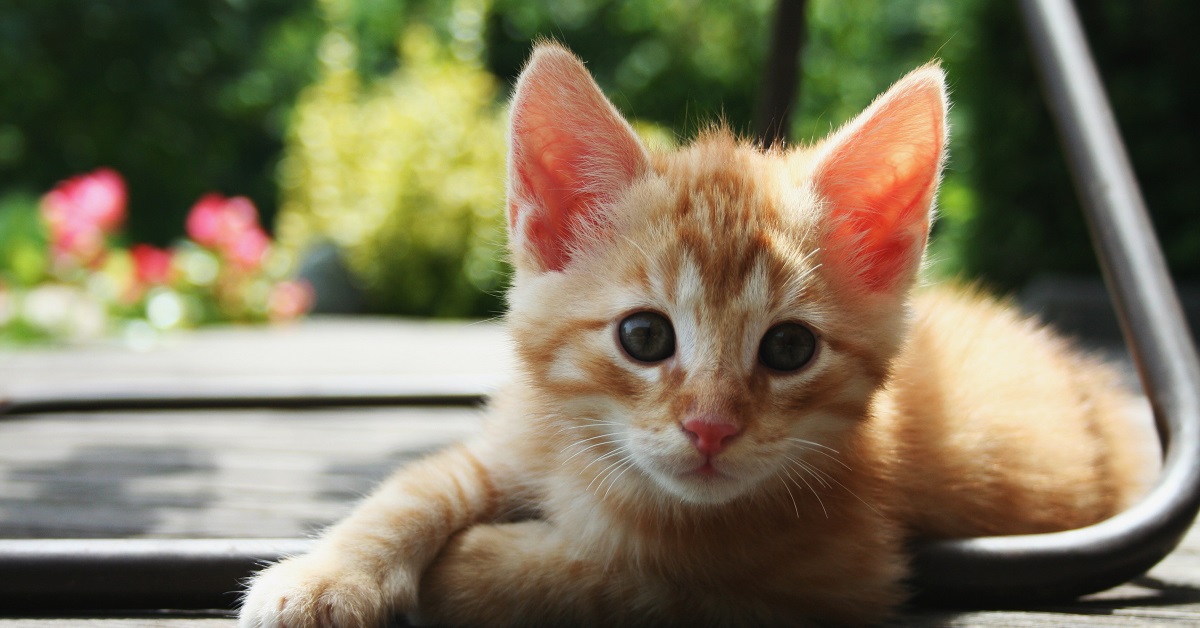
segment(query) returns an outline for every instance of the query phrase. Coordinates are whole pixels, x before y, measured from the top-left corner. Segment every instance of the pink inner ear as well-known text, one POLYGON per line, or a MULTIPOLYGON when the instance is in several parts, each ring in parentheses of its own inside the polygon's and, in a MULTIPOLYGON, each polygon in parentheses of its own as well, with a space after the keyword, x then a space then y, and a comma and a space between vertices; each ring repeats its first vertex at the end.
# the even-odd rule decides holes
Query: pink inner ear
POLYGON ((518 245, 532 252, 543 270, 562 270, 583 233, 603 223, 601 211, 626 188, 646 165, 646 156, 633 131, 602 94, 580 62, 564 49, 551 45, 540 46, 520 80, 513 103, 510 166, 509 229, 521 229, 518 245))
POLYGON ((892 291, 915 272, 926 242, 930 210, 938 181, 945 137, 943 96, 939 71, 936 82, 918 73, 931 71, 921 69, 900 82, 863 114, 864 120, 857 121, 832 140, 837 143, 817 174, 817 189, 831 203, 831 225, 824 239, 833 264, 859 277, 870 291, 892 291))
MULTIPOLYGON (((595 220, 587 211, 596 206, 598 194, 583 175, 588 151, 586 146, 570 137, 557 132, 551 127, 536 127, 524 141, 541 149, 539 153, 527 156, 514 170, 512 176, 520 177, 519 186, 535 195, 540 211, 535 220, 531 221, 525 235, 530 244, 538 250, 542 261, 549 270, 561 270, 569 260, 570 244, 574 239, 574 234, 581 226, 579 221, 595 220)), ((515 224, 517 205, 510 200, 510 224, 515 224)), ((627 176, 632 179, 633 172, 629 172, 627 176)))

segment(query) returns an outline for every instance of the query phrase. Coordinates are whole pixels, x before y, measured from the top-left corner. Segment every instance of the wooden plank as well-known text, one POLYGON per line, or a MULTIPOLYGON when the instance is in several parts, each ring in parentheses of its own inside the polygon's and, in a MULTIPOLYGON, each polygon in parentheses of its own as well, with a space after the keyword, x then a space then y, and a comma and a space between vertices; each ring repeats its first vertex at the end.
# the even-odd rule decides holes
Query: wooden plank
POLYGON ((473 323, 361 318, 315 317, 293 325, 262 327, 217 327, 187 333, 165 334, 146 347, 106 341, 56 348, 0 350, 0 399, 107 393, 114 391, 196 391, 204 394, 225 392, 231 396, 255 387, 289 391, 310 389, 385 390, 414 381, 466 381, 489 387, 513 369, 510 348, 502 327, 494 322, 473 323))
POLYGON ((269 411, 166 413, 107 413, 102 420, 90 415, 31 417, 0 422, 0 538, 99 537, 283 537, 308 535, 344 515, 352 502, 403 462, 475 433, 481 418, 476 410, 459 408, 340 409, 308 413, 269 411))

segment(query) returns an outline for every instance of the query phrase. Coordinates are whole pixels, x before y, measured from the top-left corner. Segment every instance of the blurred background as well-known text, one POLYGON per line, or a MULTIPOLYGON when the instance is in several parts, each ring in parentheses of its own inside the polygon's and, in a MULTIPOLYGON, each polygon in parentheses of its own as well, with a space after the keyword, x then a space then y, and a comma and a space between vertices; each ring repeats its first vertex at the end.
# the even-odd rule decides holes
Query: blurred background
MULTIPOLYGON (((762 131, 762 94, 794 88, 794 111, 782 132, 792 144, 818 139, 846 120, 907 70, 939 57, 952 88, 952 147, 933 244, 934 274, 976 279, 1000 291, 1015 291, 1040 274, 1087 275, 1097 273, 1077 202, 1037 82, 1014 2, 999 0, 794 1, 574 0, 196 0, 166 3, 137 0, 7 0, 0 10, 0 296, 52 282, 96 283, 79 277, 100 270, 100 262, 64 272, 47 251, 44 194, 68 177, 106 167, 122 175, 127 199, 123 228, 110 236, 115 250, 138 243, 195 253, 180 266, 194 283, 202 278, 204 243, 187 223, 206 194, 248 198, 273 242, 265 279, 237 285, 275 303, 271 287, 299 269, 317 288, 291 309, 446 317, 489 317, 502 312, 507 270, 502 260, 506 98, 533 41, 551 36, 584 58, 603 89, 652 144, 681 143, 717 118, 748 136, 762 131), (777 16, 784 14, 800 45, 794 85, 763 85, 777 16), (184 237, 201 245, 179 249, 184 237)), ((1200 276, 1200 212, 1196 212, 1200 97, 1199 3, 1182 0, 1091 0, 1078 5, 1173 272, 1182 280, 1200 276)), ((171 302, 188 291, 170 282, 124 297, 121 306, 159 327, 177 325, 192 301, 171 302), (146 314, 158 298, 158 319, 146 314)), ((235 307, 271 319, 274 305, 251 305, 247 296, 235 307)), ((17 320, 11 296, 7 321, 17 320)), ((0 329, 7 323, 0 298, 0 329)))

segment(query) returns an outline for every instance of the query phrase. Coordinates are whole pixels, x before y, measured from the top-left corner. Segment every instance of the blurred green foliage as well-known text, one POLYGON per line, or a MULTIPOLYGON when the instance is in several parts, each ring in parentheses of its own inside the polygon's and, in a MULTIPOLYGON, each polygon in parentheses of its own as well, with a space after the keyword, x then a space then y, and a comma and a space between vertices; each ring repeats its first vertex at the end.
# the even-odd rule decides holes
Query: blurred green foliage
MULTIPOLYGON (((401 35, 394 66, 363 59, 380 59, 380 40, 360 21, 362 4, 342 1, 324 2, 330 29, 321 47, 321 78, 300 100, 281 173, 283 208, 279 232, 296 251, 324 236, 335 243, 364 287, 373 310, 428 315, 489 315, 502 311, 500 297, 508 271, 503 261, 504 89, 483 66, 484 32, 490 34, 489 59, 494 72, 513 80, 535 39, 567 24, 575 30, 555 34, 587 59, 591 52, 600 58, 592 66, 602 82, 613 81, 607 92, 627 101, 626 110, 664 123, 688 126, 684 116, 693 88, 712 84, 705 97, 714 108, 725 99, 731 101, 747 121, 757 77, 745 61, 728 54, 737 43, 737 26, 765 25, 766 0, 742 5, 730 21, 714 8, 700 15, 684 3, 555 3, 494 5, 461 0, 432 6, 412 4, 407 15, 392 14, 401 35), (622 33, 626 29, 623 45, 614 47, 610 35, 622 33), (512 32, 519 23, 521 39, 497 37, 512 32), (708 79, 662 81, 662 75, 708 79), (496 18, 515 15, 518 22, 501 24, 496 18), (681 48, 695 51, 689 56, 668 54, 681 48), (597 20, 611 22, 611 29, 594 27, 597 20), (494 69, 505 59, 508 69, 494 69)), ((695 115, 692 124, 709 123, 716 115, 695 115)), ((641 124, 645 134, 660 133, 653 124, 641 124)))
MULTIPOLYGON (((962 58, 956 100, 972 121, 973 160, 968 177, 978 205, 965 226, 958 260, 966 274, 982 276, 1001 288, 1016 288, 1036 272, 1095 273, 1096 263, 1079 206, 1049 113, 1043 103, 1015 4, 998 0, 986 0, 971 21, 971 45, 962 58)), ((1195 173, 1200 171, 1200 125, 1195 117, 1200 101, 1195 79, 1200 75, 1200 50, 1193 38, 1200 19, 1200 4, 1184 0, 1131 3, 1107 0, 1076 3, 1156 228, 1173 272, 1179 278, 1200 279, 1200 214, 1196 212, 1198 192, 1195 173)))
MULTIPOLYGON (((17 206, 63 177, 100 165, 116 166, 131 180, 131 231, 134 239, 164 242, 179 234, 187 206, 207 189, 252 196, 268 221, 281 206, 280 235, 295 251, 322 238, 336 243, 370 294, 372 310, 410 314, 485 315, 498 311, 502 286, 503 102, 534 41, 553 37, 577 51, 622 112, 686 138, 716 119, 748 132, 767 48, 774 1, 714 2, 614 0, 199 0, 187 3, 148 3, 131 0, 12 0, 0 8, 0 193, 27 190, 8 203, 17 206)), ((980 277, 1002 288, 1015 288, 1037 271, 1090 272, 1094 265, 1076 202, 1029 60, 1014 3, 997 0, 811 1, 792 138, 799 143, 820 138, 855 114, 902 73, 933 58, 942 58, 952 89, 952 146, 933 251, 937 273, 980 277)), ((1199 48, 1188 45, 1200 5, 1179 0, 1138 3, 1106 0, 1078 4, 1174 270, 1185 276, 1200 276, 1200 222, 1192 213, 1199 127, 1188 115, 1196 109, 1199 48)))
POLYGON ((0 281, 8 281, 19 287, 30 287, 44 278, 44 269, 49 265, 46 231, 38 211, 38 198, 19 191, 0 195, 0 281))
POLYGON ((535 40, 551 37, 565 44, 587 62, 589 69, 617 107, 627 114, 672 128, 681 137, 691 137, 698 129, 722 118, 740 132, 749 133, 763 61, 768 48, 768 25, 774 0, 746 0, 735 2, 693 2, 686 0, 495 0, 487 22, 487 62, 490 70, 512 84, 524 63, 535 40))
POLYGON ((371 310, 414 315, 486 315, 501 312, 500 296, 507 272, 503 260, 505 120, 496 79, 475 62, 479 53, 468 48, 473 39, 478 46, 483 2, 464 0, 454 2, 452 22, 466 22, 447 38, 414 17, 402 31, 397 67, 373 81, 363 75, 358 62, 363 40, 345 11, 346 2, 324 1, 330 27, 321 44, 321 77, 299 100, 279 177, 283 203, 278 230, 285 245, 299 252, 326 238, 335 244, 364 288, 371 310), (467 43, 456 56, 453 41, 467 43))
POLYGON ((293 100, 300 89, 311 81, 315 45, 322 27, 310 0, 190 0, 186 2, 148 2, 141 0, 6 0, 0 10, 0 192, 20 189, 35 195, 73 174, 108 165, 126 174, 132 183, 130 235, 136 240, 164 244, 181 234, 185 212, 198 196, 213 189, 251 196, 270 221, 275 205, 274 171, 293 100))

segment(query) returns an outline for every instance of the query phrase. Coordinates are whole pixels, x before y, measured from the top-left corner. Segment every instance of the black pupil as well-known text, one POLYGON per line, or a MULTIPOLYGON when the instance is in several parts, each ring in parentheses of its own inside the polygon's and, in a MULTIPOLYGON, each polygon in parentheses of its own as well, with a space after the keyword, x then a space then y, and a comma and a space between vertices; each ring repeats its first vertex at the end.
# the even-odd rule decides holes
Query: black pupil
POLYGON ((791 371, 801 368, 811 360, 815 352, 816 344, 815 336, 808 328, 796 323, 781 323, 769 329, 762 339, 759 353, 760 361, 767 367, 782 371, 791 371))
POLYGON ((675 351, 675 338, 673 328, 669 320, 663 315, 653 312, 639 312, 629 316, 620 322, 618 331, 620 343, 628 355, 641 362, 657 362, 672 356, 675 351))

